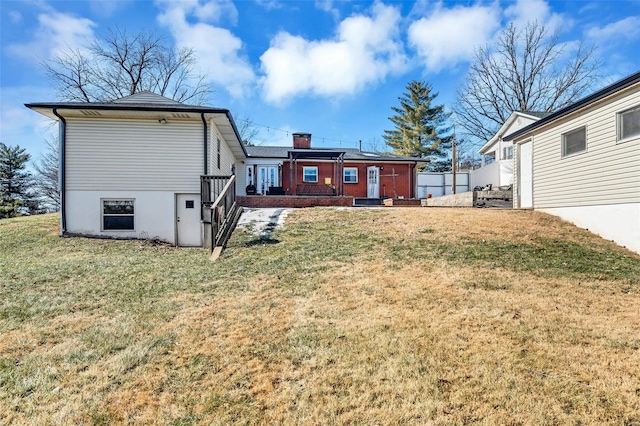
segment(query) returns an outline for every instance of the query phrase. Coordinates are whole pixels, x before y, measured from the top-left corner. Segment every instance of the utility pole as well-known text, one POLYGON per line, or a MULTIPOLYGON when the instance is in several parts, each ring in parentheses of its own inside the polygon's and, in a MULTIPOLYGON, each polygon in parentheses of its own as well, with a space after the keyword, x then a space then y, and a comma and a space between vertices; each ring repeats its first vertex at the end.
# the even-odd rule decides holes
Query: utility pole
POLYGON ((452 194, 456 194, 456 168, 457 164, 456 153, 456 145, 455 126, 454 128, 454 134, 452 140, 452 194))

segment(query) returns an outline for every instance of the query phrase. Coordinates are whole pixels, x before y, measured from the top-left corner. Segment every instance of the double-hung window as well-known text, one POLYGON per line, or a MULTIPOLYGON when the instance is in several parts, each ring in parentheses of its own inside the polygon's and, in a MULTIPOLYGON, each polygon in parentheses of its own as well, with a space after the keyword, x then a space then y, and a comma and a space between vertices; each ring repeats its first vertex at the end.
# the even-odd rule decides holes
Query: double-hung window
POLYGON ((344 183, 357 183, 358 181, 358 169, 356 168, 345 168, 344 171, 344 175, 343 179, 344 183))
POLYGON ((134 230, 134 199, 101 199, 102 207, 102 231, 113 231, 134 230))
POLYGON ((314 183, 318 182, 318 168, 314 166, 307 166, 303 167, 303 182, 308 183, 314 183))
POLYGON ((617 141, 625 141, 631 139, 640 137, 640 105, 617 114, 618 131, 617 132, 618 136, 617 141))
POLYGON ((562 157, 564 157, 580 153, 586 151, 587 148, 586 143, 586 127, 584 126, 577 129, 575 129, 566 133, 562 134, 562 157))
POLYGON ((513 157, 513 146, 508 146, 510 147, 503 147, 503 154, 502 159, 512 159, 513 157))

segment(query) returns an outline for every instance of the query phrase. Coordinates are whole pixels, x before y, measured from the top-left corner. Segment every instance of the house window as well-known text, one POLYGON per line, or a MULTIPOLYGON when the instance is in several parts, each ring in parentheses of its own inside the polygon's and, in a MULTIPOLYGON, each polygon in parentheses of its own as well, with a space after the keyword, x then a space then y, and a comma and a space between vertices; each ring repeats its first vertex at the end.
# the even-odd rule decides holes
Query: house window
POLYGON ((581 127, 581 128, 573 130, 569 132, 562 134, 562 157, 573 155, 579 153, 586 151, 586 127, 581 127))
POLYGON ((636 107, 617 114, 618 128, 618 141, 628 140, 640 136, 640 106, 636 106, 636 107))
POLYGON ((221 165, 221 143, 220 138, 216 138, 217 142, 217 168, 220 169, 221 165))
POLYGON ((109 200, 101 200, 102 204, 102 231, 108 231, 134 230, 134 199, 121 199, 117 200, 111 199, 109 200))
POLYGON ((495 152, 492 152, 492 153, 484 155, 485 165, 489 165, 495 162, 495 152))
POLYGON ((513 157, 513 146, 508 146, 510 147, 503 147, 503 159, 512 159, 513 157))
POLYGON ((344 171, 344 177, 343 179, 344 183, 357 183, 358 181, 358 169, 356 168, 345 168, 344 171))
POLYGON ((316 167, 303 167, 303 182, 318 182, 318 168, 316 167))

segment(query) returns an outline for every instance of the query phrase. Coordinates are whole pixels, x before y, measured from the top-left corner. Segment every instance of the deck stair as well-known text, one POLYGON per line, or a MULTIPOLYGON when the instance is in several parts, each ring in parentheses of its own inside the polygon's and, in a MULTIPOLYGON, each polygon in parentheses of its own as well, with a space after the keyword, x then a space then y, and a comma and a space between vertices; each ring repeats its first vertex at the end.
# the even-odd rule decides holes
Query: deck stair
POLYGON ((354 206, 358 207, 375 206, 379 206, 383 205, 383 202, 381 198, 354 198, 354 206))

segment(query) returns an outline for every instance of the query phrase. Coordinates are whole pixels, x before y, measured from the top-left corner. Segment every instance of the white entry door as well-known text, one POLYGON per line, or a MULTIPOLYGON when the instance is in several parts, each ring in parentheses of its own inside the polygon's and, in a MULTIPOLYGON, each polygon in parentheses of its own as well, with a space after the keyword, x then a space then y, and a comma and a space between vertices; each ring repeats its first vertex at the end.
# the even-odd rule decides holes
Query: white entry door
POLYGON ((201 200, 199 194, 176 194, 176 214, 177 244, 180 246, 202 246, 201 234, 200 207, 201 200))
POLYGON ((257 192, 262 194, 266 194, 270 186, 278 186, 278 170, 277 166, 258 166, 257 183, 257 192))
POLYGON ((533 208, 533 192, 532 163, 533 159, 532 154, 532 142, 531 141, 520 144, 519 155, 518 181, 519 203, 519 208, 533 208))
POLYGON ((380 194, 379 179, 379 168, 374 166, 367 167, 367 198, 379 198, 380 194))

